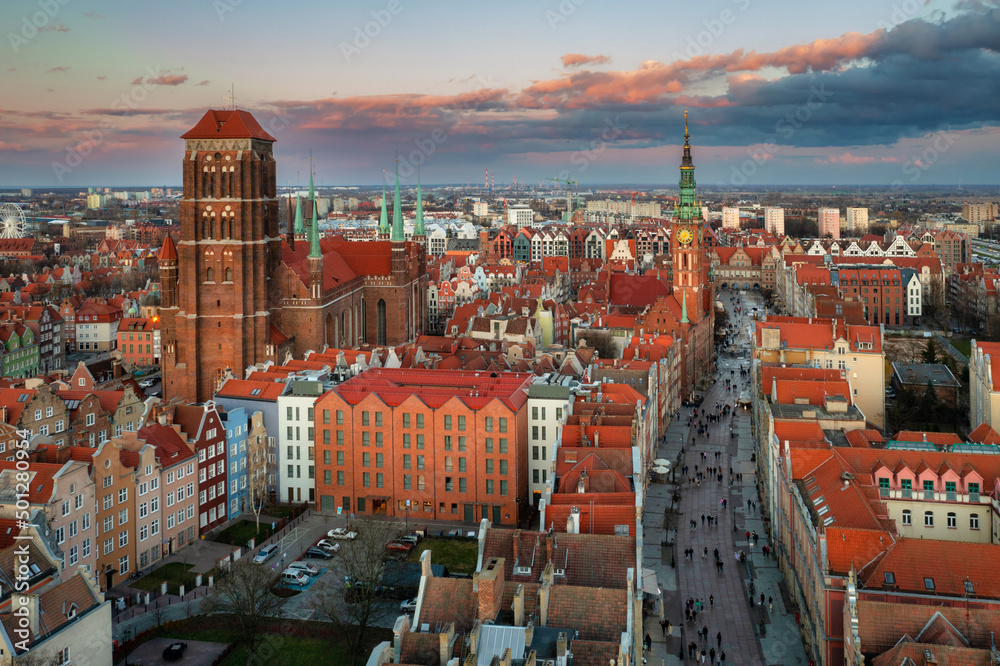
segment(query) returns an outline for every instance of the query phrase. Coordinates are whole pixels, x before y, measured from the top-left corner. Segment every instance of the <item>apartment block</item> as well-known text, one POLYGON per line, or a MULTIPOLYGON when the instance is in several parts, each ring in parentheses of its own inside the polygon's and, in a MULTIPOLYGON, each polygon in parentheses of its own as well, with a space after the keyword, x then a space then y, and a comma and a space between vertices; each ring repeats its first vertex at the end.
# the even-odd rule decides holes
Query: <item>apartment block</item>
POLYGON ((818 234, 820 238, 827 238, 838 239, 841 237, 840 233, 840 213, 839 209, 829 208, 820 208, 817 213, 818 227, 818 234))
POLYGON ((317 508, 326 511, 401 516, 417 513, 424 518, 473 522, 486 518, 494 524, 516 525, 527 508, 528 430, 527 392, 535 375, 519 373, 374 368, 334 387, 316 401, 317 508))
POLYGON ((571 411, 571 389, 558 382, 561 377, 556 375, 547 379, 553 383, 544 382, 532 384, 528 391, 527 409, 529 414, 528 437, 528 445, 530 452, 528 467, 528 489, 532 506, 537 507, 548 483, 548 475, 554 456, 556 444, 561 435, 561 431, 571 411))
POLYGON ((846 210, 846 225, 848 230, 855 236, 862 236, 868 232, 869 220, 869 208, 849 207, 846 210))

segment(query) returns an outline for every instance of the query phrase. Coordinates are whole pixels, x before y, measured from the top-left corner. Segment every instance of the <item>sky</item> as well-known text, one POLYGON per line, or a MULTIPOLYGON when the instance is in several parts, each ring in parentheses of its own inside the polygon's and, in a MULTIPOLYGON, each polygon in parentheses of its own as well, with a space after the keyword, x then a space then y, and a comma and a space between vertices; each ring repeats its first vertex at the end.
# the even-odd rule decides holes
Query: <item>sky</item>
POLYGON ((835 4, 786 0, 719 0, 697 3, 611 0, 356 0, 333 3, 323 0, 174 0, 162 3, 113 0, 5 0, 1 4, 0 187, 178 186, 186 132, 210 108, 229 108, 231 90, 237 107, 251 112, 274 137, 279 185, 308 182, 310 151, 318 184, 327 186, 376 185, 398 157, 402 182, 414 184, 418 162, 423 183, 483 183, 487 168, 497 183, 536 183, 556 177, 588 184, 632 183, 675 188, 687 110, 698 184, 716 186, 819 184, 996 184, 1000 169, 1000 0, 841 0, 835 4))

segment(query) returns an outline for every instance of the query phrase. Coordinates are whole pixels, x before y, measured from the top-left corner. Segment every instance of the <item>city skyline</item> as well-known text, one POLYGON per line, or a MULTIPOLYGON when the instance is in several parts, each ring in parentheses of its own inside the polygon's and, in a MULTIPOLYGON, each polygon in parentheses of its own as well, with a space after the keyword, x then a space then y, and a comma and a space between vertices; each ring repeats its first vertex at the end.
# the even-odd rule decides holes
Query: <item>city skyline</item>
POLYGON ((8 3, 0 10, 10 51, 3 72, 9 90, 19 90, 0 110, 0 184, 7 186, 176 185, 182 132, 209 108, 225 108, 234 89, 236 107, 250 111, 275 138, 279 186, 307 182, 311 148, 318 182, 328 185, 376 185, 398 150, 404 182, 415 185, 417 160, 425 183, 484 183, 486 168, 499 183, 535 184, 555 175, 582 183, 673 184, 687 108, 700 186, 991 184, 1000 137, 995 111, 1000 95, 1000 4, 996 0, 851 2, 823 9, 775 0, 732 0, 713 7, 666 7, 644 2, 610 6, 591 0, 475 6, 444 1, 425 6, 397 0, 331 7, 309 0, 294 3, 286 20, 238 0, 180 1, 151 25, 149 13, 138 6, 103 0, 81 6, 53 3, 8 3), (318 35, 302 39, 303 16, 318 35))

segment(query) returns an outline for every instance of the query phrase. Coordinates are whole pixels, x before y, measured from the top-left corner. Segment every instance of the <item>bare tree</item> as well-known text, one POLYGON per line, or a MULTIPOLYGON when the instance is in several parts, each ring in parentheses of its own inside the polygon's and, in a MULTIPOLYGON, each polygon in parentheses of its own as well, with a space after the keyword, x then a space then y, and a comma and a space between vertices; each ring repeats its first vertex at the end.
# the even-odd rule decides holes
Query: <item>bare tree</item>
POLYGON ((357 664, 370 627, 376 622, 398 611, 383 578, 386 570, 387 544, 400 535, 402 529, 399 523, 368 518, 362 520, 356 530, 358 537, 351 541, 345 541, 338 557, 333 560, 331 566, 333 575, 323 577, 314 590, 310 606, 322 619, 332 622, 342 634, 353 657, 353 663, 357 664))
POLYGON ((241 559, 231 565, 228 574, 219 580, 210 596, 206 597, 201 606, 202 612, 206 614, 226 614, 232 617, 232 626, 238 642, 247 648, 247 665, 252 664, 257 650, 263 638, 265 624, 272 618, 280 615, 286 599, 273 594, 271 590, 275 575, 267 565, 257 565, 246 559, 241 559))
POLYGON ((248 497, 250 504, 250 510, 254 513, 256 520, 256 533, 260 532, 260 516, 269 499, 268 484, 269 465, 268 460, 270 441, 274 438, 269 438, 263 426, 263 418, 260 412, 252 414, 250 432, 248 438, 248 456, 250 463, 250 467, 248 471, 248 497))
POLYGON ((56 658, 51 653, 44 653, 38 649, 34 649, 13 658, 12 662, 12 666, 52 666, 58 663, 56 658))
POLYGON ((154 602, 154 608, 150 612, 155 622, 155 627, 160 627, 162 624, 165 617, 166 611, 165 607, 159 605, 158 603, 154 602))

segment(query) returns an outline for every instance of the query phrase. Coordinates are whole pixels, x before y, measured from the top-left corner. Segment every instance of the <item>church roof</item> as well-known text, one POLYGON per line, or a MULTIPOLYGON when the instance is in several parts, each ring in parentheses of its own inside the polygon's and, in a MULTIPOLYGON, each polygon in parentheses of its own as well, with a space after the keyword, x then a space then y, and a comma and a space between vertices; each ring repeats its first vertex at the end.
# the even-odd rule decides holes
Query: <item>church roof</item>
POLYGON ((185 139, 233 139, 254 138, 273 142, 277 140, 264 130, 249 112, 241 110, 223 110, 209 109, 194 127, 180 138, 185 139))

